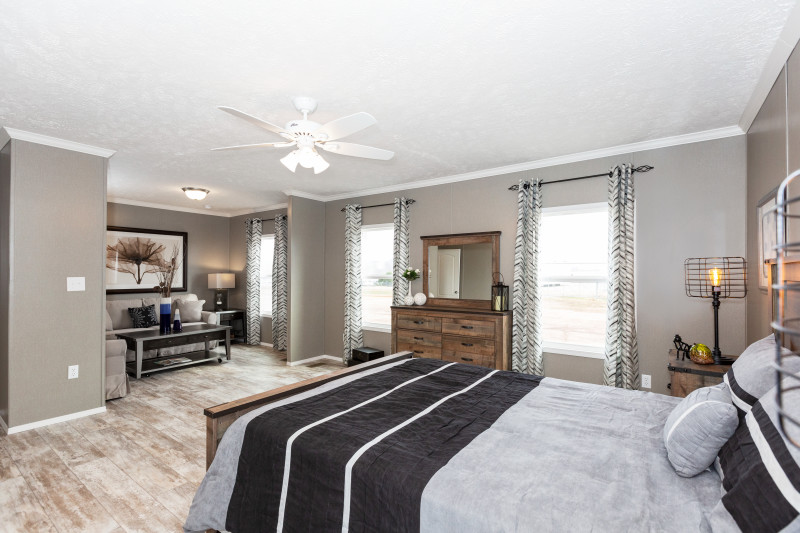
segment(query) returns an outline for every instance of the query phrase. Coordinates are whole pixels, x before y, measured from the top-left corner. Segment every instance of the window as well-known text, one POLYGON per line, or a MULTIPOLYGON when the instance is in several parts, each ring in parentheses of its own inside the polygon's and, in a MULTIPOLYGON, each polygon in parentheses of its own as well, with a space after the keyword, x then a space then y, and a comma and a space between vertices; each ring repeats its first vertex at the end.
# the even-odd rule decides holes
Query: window
POLYGON ((260 314, 263 316, 271 316, 272 312, 272 276, 274 253, 274 234, 262 235, 261 244, 260 283, 260 314))
POLYGON ((597 357, 602 355, 605 343, 605 332, 608 266, 608 220, 607 205, 603 203, 543 209, 540 250, 540 279, 542 299, 543 338, 546 350, 552 352, 597 357))
POLYGON ((361 238, 362 310, 362 327, 389 331, 391 324, 392 284, 393 258, 393 223, 362 226, 361 238))

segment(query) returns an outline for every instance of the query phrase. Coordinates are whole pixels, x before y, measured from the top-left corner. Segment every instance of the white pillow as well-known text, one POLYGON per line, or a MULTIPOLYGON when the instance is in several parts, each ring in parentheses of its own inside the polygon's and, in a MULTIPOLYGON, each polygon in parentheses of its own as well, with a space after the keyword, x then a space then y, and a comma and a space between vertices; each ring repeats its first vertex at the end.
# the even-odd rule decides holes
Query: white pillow
POLYGON ((712 387, 705 387, 693 391, 676 406, 668 417, 663 430, 664 441, 669 461, 678 474, 684 477, 693 477, 711 466, 720 450, 736 430, 739 421, 736 409, 732 403, 730 393, 725 383, 712 387))
POLYGON ((183 300, 176 300, 176 307, 180 312, 180 318, 182 323, 200 322, 202 319, 202 308, 206 300, 191 301, 183 300))

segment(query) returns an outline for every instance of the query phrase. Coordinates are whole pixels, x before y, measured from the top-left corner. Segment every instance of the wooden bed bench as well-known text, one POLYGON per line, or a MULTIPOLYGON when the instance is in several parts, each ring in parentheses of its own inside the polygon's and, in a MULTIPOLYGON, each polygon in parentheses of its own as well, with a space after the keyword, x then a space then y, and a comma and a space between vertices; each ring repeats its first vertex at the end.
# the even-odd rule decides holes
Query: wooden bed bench
POLYGON ((387 356, 370 362, 343 369, 268 391, 205 409, 204 413, 206 417, 206 469, 210 466, 216 453, 218 445, 225 431, 239 417, 252 410, 323 385, 341 377, 359 373, 377 367, 389 364, 412 357, 412 352, 406 351, 387 356))

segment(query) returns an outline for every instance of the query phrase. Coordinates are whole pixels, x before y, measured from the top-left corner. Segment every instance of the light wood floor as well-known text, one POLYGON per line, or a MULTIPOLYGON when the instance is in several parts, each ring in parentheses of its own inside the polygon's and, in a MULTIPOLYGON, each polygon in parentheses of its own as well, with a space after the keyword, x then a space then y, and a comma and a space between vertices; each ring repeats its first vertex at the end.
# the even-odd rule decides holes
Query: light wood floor
POLYGON ((232 361, 221 364, 213 363, 154 374, 140 380, 131 379, 131 392, 127 397, 107 402, 105 413, 8 436, 0 434, 0 532, 53 532, 179 532, 197 488, 205 471, 205 421, 203 408, 274 388, 342 368, 333 361, 307 366, 287 367, 284 356, 265 347, 235 345, 232 350, 232 361))

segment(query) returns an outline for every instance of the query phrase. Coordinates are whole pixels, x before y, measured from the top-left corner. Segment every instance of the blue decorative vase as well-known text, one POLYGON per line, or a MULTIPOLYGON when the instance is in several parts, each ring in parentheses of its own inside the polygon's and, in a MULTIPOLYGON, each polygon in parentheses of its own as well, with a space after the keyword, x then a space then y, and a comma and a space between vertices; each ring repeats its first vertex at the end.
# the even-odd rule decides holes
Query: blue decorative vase
POLYGON ((180 313, 179 309, 176 309, 174 318, 173 327, 173 332, 177 333, 182 331, 182 326, 180 318, 180 313))
POLYGON ((161 298, 160 303, 160 334, 167 334, 171 332, 171 298, 161 298))

